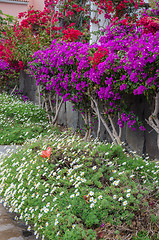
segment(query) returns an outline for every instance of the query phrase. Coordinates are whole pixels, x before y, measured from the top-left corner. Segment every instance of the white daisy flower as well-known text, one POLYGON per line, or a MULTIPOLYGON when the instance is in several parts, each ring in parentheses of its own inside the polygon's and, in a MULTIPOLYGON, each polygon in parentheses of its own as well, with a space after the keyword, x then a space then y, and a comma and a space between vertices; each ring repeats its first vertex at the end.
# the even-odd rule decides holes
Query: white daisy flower
POLYGON ((71 203, 67 208, 68 210, 71 206, 71 203))
POLYGON ((55 226, 59 223, 57 219, 55 219, 55 225, 54 223, 55 226))
POLYGON ((92 169, 94 170, 98 167, 95 166, 93 166, 92 169))
POLYGON ((99 197, 98 195, 98 198, 99 200, 103 198, 101 194, 99 197))
POLYGON ((128 198, 129 198, 131 194, 129 193, 125 196, 128 198))
POLYGON ((46 225, 46 227, 49 225, 47 221, 45 225, 46 225))
POLYGON ((127 201, 124 201, 123 204, 125 207, 127 205, 127 201))
POLYGON ((113 195, 113 199, 116 199, 118 197, 115 195, 113 195))
POLYGON ((89 193, 90 196, 93 196, 94 194, 93 190, 92 192, 91 190, 89 193))
POLYGON ((94 207, 94 203, 91 203, 90 208, 93 208, 94 207))
POLYGON ((73 194, 69 197, 72 198, 76 195, 73 194))
POLYGON ((74 229, 76 225, 77 224, 73 224, 72 227, 74 229))
POLYGON ((45 213, 48 213, 49 211, 48 207, 47 209, 46 207, 44 210, 45 213))

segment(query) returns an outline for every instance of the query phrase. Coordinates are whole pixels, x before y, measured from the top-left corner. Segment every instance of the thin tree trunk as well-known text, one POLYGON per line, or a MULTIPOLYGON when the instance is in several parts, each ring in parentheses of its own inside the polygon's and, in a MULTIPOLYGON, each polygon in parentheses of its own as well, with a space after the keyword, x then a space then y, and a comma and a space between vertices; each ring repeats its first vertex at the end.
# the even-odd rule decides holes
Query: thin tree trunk
POLYGON ((159 151, 159 133, 157 136, 157 145, 159 151))
POLYGON ((51 120, 48 107, 47 103, 46 94, 44 92, 44 104, 48 118, 49 122, 51 122, 51 120))
POLYGON ((110 115, 108 113, 108 118, 112 127, 113 131, 113 135, 115 138, 118 144, 121 144, 121 141, 119 135, 118 135, 116 130, 112 119, 110 115))
POLYGON ((98 118, 98 122, 97 135, 98 140, 100 136, 101 122, 100 115, 98 105, 96 101, 91 97, 92 101, 91 102, 93 101, 92 105, 91 103, 91 105, 93 109, 93 104, 94 102, 96 109, 96 114, 98 118))
MULTIPOLYGON (((53 112, 53 108, 51 100, 51 94, 49 94, 49 101, 51 112, 52 114, 53 112)), ((51 122, 53 125, 53 121, 54 119, 51 113, 51 122)))
POLYGON ((149 116, 148 120, 146 119, 147 124, 149 124, 156 132, 158 134, 157 139, 157 145, 159 150, 159 121, 158 117, 159 111, 159 91, 157 94, 156 92, 155 101, 154 112, 149 116))
POLYGON ((103 124, 111 138, 114 143, 116 144, 116 140, 113 135, 108 126, 106 122, 100 113, 100 118, 103 124))
MULTIPOLYGON (((90 110, 88 113, 86 110, 85 114, 81 114, 84 121, 87 127, 88 124, 90 126, 91 116, 90 110)), ((84 137, 84 141, 89 141, 90 139, 91 131, 92 131, 90 127, 89 130, 88 128, 87 130, 84 137)))
POLYGON ((12 95, 16 89, 17 87, 17 86, 16 84, 14 88, 10 94, 12 97, 12 95))
POLYGON ((57 122, 57 120, 59 113, 60 110, 64 101, 63 100, 62 98, 60 102, 57 107, 57 104, 56 107, 56 111, 55 116, 53 120, 53 124, 54 126, 57 122))
POLYGON ((91 104, 92 109, 96 112, 95 113, 99 118, 102 122, 106 130, 110 136, 113 142, 116 142, 112 132, 110 130, 106 122, 102 116, 99 111, 99 109, 97 101, 91 97, 91 98, 95 104, 95 107, 91 104))
POLYGON ((91 134, 92 130, 90 126, 91 118, 91 113, 89 109, 88 112, 88 125, 89 127, 88 132, 87 141, 91 140, 90 139, 91 134))
POLYGON ((40 86, 39 84, 37 90, 38 88, 38 97, 39 95, 38 103, 41 108, 41 99, 40 90, 40 86))

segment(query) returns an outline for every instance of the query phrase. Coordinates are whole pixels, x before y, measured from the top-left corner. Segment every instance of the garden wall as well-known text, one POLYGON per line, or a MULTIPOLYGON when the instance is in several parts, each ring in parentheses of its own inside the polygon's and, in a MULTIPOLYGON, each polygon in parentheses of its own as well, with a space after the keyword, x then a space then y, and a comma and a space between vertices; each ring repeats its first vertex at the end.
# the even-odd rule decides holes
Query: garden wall
MULTIPOLYGON (((144 133, 136 128, 136 131, 133 131, 126 126, 123 128, 122 141, 126 142, 130 149, 136 151, 139 155, 148 153, 151 158, 155 159, 159 159, 159 151, 157 147, 157 134, 150 126, 146 124, 145 120, 149 117, 151 111, 150 106, 144 97, 132 95, 127 99, 130 109, 135 112, 135 113, 139 118, 139 120, 144 121, 146 130, 144 133)), ((75 130, 81 128, 83 124, 83 122, 79 112, 75 111, 72 111, 72 106, 68 101, 62 105, 58 120, 58 124, 72 128, 75 130)), ((28 96, 30 100, 35 104, 38 104, 38 97, 36 84, 34 80, 30 77, 23 70, 20 75, 20 90, 22 90, 24 95, 28 96)), ((102 140, 110 140, 108 135, 102 125, 100 136, 102 140)), ((92 135, 96 137, 97 124, 95 122, 92 135)))

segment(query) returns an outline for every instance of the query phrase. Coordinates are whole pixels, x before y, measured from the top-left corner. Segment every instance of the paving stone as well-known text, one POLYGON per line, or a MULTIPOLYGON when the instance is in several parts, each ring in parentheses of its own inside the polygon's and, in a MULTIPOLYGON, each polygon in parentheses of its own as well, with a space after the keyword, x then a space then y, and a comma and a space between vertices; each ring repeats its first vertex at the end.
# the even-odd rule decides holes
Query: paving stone
POLYGON ((16 238, 18 237, 14 237, 7 239, 10 240, 24 240, 24 238, 20 236, 21 237, 16 238))
POLYGON ((7 154, 11 151, 16 151, 16 149, 17 149, 21 146, 17 145, 12 145, 14 146, 6 145, 0 145, 0 155, 3 154, 7 154))
POLYGON ((13 224, 9 224, 1 225, 0 223, 0 232, 3 232, 14 228, 15 226, 13 224))
POLYGON ((16 226, 14 222, 10 217, 4 208, 2 204, 0 204, 0 240, 24 240, 23 236, 22 235, 22 230, 18 227, 16 226))

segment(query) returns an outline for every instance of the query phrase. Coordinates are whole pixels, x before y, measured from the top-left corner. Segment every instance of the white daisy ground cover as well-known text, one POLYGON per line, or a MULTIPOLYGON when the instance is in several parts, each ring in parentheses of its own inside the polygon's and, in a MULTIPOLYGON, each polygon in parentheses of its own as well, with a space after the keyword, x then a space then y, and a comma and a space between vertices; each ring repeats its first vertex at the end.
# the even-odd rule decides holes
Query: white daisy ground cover
POLYGON ((38 106, 33 105, 33 103, 29 102, 25 102, 25 103, 21 100, 15 97, 12 97, 4 93, 3 93, 1 94, 0 95, 0 145, 17 144, 23 144, 26 139, 30 139, 37 136, 41 134, 45 135, 50 127, 47 119, 46 112, 38 106))
POLYGON ((73 136, 68 132, 64 132, 57 136, 54 132, 45 139, 41 137, 35 138, 25 143, 22 148, 13 153, 7 158, 2 159, 0 166, 0 193, 3 205, 9 207, 9 211, 17 214, 17 218, 24 220, 29 230, 34 230, 37 239, 56 240, 60 239, 65 240, 125 239, 141 239, 145 236, 149 239, 157 239, 158 227, 157 223, 158 219, 157 207, 158 203, 158 185, 159 163, 150 161, 148 157, 144 159, 133 153, 133 158, 120 146, 116 146, 107 143, 103 143, 93 140, 89 143, 85 142, 77 136, 73 136), (46 150, 49 146, 52 152, 49 159, 40 157, 42 150, 46 150), (145 234, 138 238, 136 234, 141 234, 145 234))

